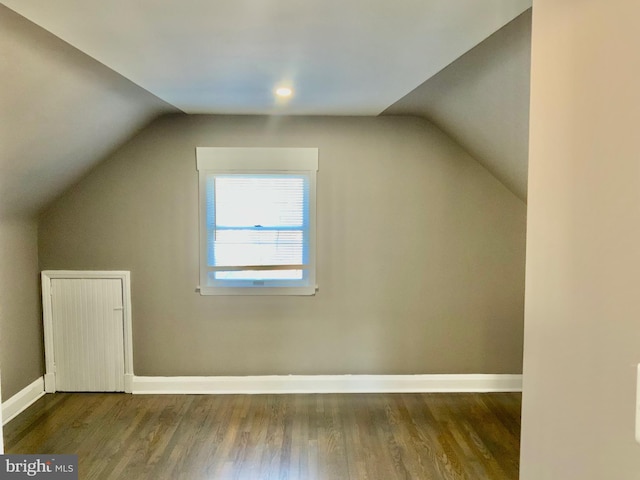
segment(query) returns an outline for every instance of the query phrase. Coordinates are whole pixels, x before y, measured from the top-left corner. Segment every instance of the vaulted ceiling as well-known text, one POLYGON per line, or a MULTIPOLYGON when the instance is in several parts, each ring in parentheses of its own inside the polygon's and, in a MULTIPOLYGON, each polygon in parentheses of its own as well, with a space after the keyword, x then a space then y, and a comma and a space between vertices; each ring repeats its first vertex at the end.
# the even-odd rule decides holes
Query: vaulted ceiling
POLYGON ((130 81, 5 7, 0 6, 0 132, 0 218, 31 216, 37 212, 83 174, 158 114, 177 110, 130 81))
POLYGON ((387 109, 384 114, 392 115, 397 114, 422 116, 439 126, 465 148, 496 177, 521 199, 526 199, 527 187, 530 63, 531 37, 531 10, 528 10, 387 109))
MULTIPOLYGON (((152 119, 165 112, 245 114, 366 115, 409 113, 426 117, 445 130, 519 196, 524 199, 521 181, 511 179, 523 173, 503 173, 505 160, 494 161, 494 157, 512 157, 517 164, 526 145, 519 132, 507 132, 496 120, 491 127, 515 146, 508 153, 487 144, 488 133, 478 126, 510 109, 492 87, 511 83, 513 109, 523 110, 523 102, 528 106, 528 50, 521 40, 517 48, 504 48, 518 35, 511 33, 480 51, 486 39, 531 7, 531 0, 423 0, 348 2, 300 2, 296 0, 222 0, 215 2, 200 0, 171 1, 167 0, 59 0, 51 3, 38 0, 5 0, 0 8, 0 78, 0 217, 33 214, 152 119), (469 118, 456 103, 461 94, 469 105, 486 104, 486 117, 469 118), (290 99, 277 100, 272 91, 282 84, 295 89, 290 99)), ((521 37, 526 37, 526 26, 512 27, 521 37)))

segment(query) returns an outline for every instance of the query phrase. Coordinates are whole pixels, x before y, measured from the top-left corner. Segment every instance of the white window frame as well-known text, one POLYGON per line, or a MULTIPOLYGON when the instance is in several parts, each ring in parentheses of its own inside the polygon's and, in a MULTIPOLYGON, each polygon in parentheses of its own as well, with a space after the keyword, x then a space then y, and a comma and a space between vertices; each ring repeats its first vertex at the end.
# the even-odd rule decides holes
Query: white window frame
POLYGON ((318 169, 318 148, 238 148, 196 147, 197 169, 199 173, 199 226, 200 258, 199 262, 200 278, 199 290, 201 295, 314 295, 317 289, 316 282, 316 173, 318 169), (309 179, 309 219, 308 264, 304 266, 307 273, 307 282, 302 286, 291 287, 287 286, 269 286, 269 280, 263 285, 249 285, 240 287, 214 286, 208 284, 207 245, 207 223, 206 186, 207 176, 213 174, 235 174, 241 174, 305 174, 309 179))

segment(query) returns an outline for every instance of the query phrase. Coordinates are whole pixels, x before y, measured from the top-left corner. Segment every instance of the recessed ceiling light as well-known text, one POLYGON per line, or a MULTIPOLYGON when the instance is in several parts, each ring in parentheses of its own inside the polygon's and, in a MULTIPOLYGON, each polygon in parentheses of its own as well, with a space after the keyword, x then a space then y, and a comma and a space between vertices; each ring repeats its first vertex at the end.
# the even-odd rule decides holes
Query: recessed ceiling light
POLYGON ((276 95, 277 95, 281 97, 288 97, 292 95, 292 89, 288 87, 280 87, 276 89, 276 95))

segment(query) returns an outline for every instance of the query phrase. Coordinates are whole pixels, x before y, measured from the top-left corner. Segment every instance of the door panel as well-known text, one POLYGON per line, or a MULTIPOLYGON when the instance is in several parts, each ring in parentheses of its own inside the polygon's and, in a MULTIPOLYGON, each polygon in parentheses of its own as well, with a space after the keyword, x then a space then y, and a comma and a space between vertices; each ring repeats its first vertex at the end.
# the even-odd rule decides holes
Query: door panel
POLYGON ((123 287, 121 279, 51 279, 51 290, 56 391, 124 391, 124 329, 123 306, 123 287))

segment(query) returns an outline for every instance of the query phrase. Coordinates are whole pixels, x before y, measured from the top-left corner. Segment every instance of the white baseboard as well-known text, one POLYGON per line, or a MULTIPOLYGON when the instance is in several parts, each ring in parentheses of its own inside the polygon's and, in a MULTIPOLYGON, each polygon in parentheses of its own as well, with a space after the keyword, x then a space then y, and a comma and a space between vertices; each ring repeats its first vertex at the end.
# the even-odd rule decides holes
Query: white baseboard
POLYGON ((173 377, 133 377, 132 394, 284 394, 307 393, 397 393, 466 392, 522 392, 522 374, 474 374, 428 375, 309 375, 263 376, 173 377))
MULTIPOLYGON (((522 392, 522 374, 427 374, 425 375, 307 375, 264 376, 162 377, 151 377, 129 376, 125 381, 133 394, 284 394, 307 393, 414 393, 497 392, 522 392)), ((45 394, 44 377, 40 377, 2 404, 2 425, 7 424, 45 394)))
POLYGON ((45 394, 43 377, 39 377, 29 385, 2 403, 2 413, 3 425, 5 425, 25 410, 45 394))

